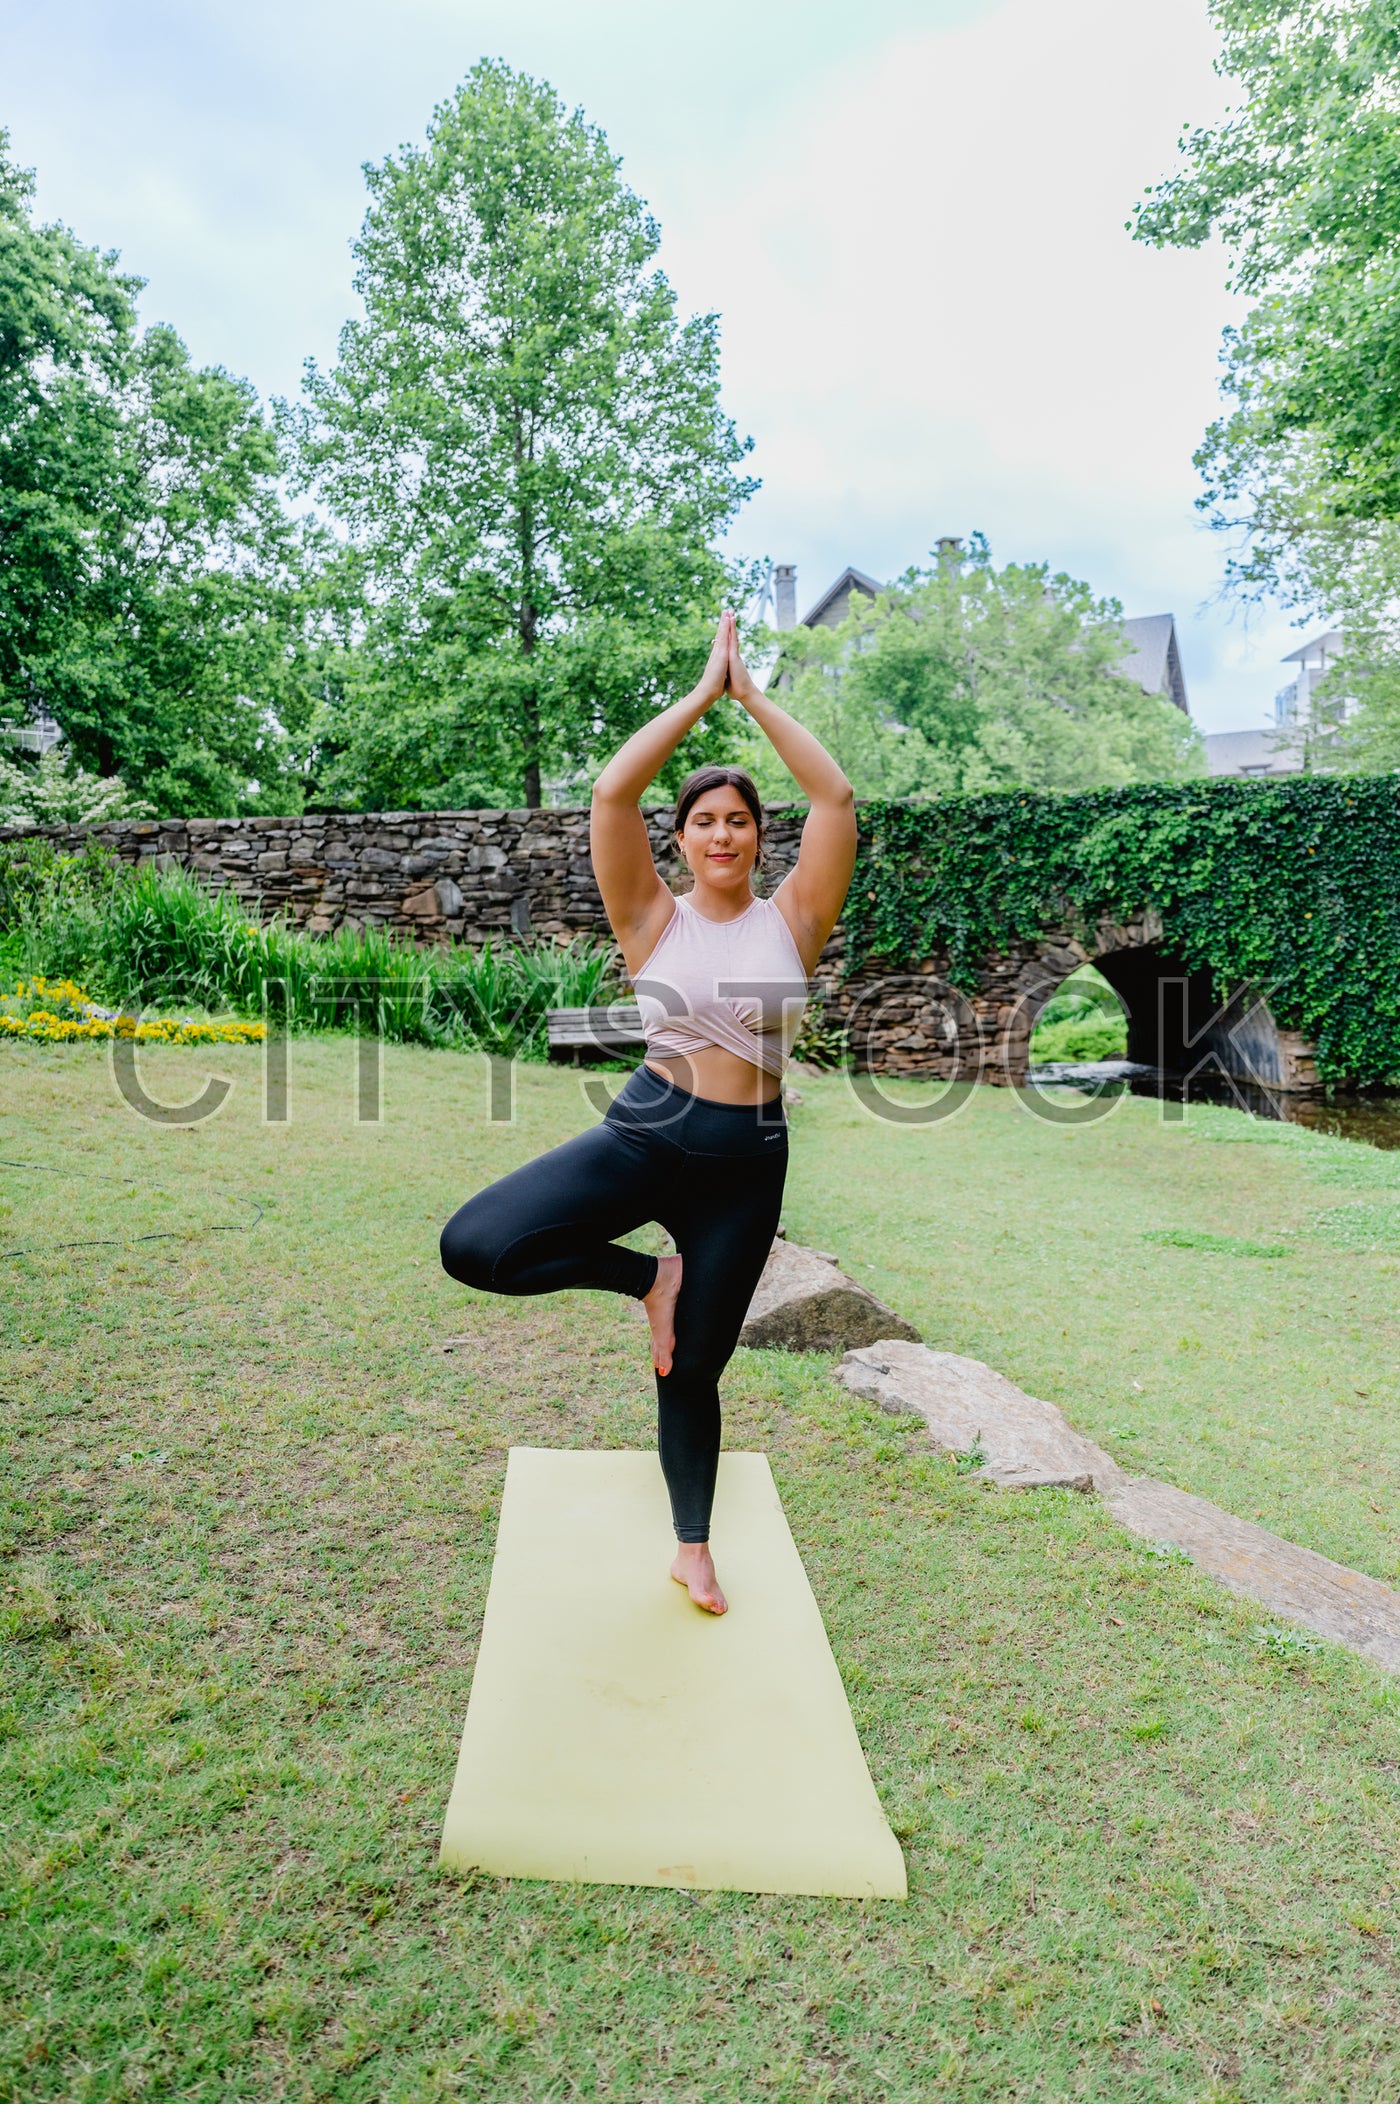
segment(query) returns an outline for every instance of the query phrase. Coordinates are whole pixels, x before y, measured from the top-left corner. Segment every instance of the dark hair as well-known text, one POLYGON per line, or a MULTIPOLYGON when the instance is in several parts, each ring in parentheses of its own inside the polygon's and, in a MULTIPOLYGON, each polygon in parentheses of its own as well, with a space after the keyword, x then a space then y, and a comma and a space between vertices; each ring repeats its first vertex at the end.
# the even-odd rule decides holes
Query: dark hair
POLYGON ((755 867, 761 870, 764 865, 766 838, 766 819, 756 786, 748 772, 741 767, 710 764, 694 770, 683 783, 677 797, 674 831, 678 836, 683 830, 690 811, 696 801, 711 790, 726 787, 736 789, 752 815, 757 829, 758 845, 755 867))

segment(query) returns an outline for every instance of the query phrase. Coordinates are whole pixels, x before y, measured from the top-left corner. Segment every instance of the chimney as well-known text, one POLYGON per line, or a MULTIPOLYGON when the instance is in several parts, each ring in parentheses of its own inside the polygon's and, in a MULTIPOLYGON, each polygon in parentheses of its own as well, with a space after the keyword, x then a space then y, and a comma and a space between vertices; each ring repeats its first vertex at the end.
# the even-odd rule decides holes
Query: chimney
POLYGON ((773 573, 775 613, 775 625, 778 630, 790 630, 796 627, 796 566, 792 564, 780 564, 775 566, 773 573))
POLYGON ((939 569, 945 572, 962 568, 962 543, 958 537, 946 535, 938 538, 936 548, 937 560, 939 569))

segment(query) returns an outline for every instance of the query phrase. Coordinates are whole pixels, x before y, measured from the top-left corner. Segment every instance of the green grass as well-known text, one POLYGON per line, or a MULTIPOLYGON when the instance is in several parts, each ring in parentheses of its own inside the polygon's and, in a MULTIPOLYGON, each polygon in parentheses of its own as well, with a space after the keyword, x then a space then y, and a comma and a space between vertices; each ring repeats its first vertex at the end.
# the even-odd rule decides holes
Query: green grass
POLYGON ((983 1358, 1033 1393, 1047 1397, 1134 1470, 1159 1475, 1372 1575, 1400 1584, 1400 1315, 1400 1156, 1210 1106, 1165 1119, 1157 1103, 1123 1095, 1098 1123, 1065 1127, 1030 1116, 1012 1091, 980 1090, 948 1120, 925 1127, 878 1124, 837 1085, 803 1084, 823 1091, 820 1146, 795 1149, 792 1191, 815 1246, 837 1249, 883 1298, 919 1323, 929 1344, 983 1358), (861 1174, 830 1176, 831 1147, 861 1154, 861 1174), (1125 1423, 1137 1436, 1119 1448, 1125 1423))
MULTIPOLYGON (((1400 2088, 1400 1689, 1349 1655, 1297 1642, 1168 1553, 1120 1534, 1090 1498, 993 1493, 928 1451, 919 1430, 847 1398, 822 1361, 739 1353, 726 1383, 728 1441, 768 1451, 825 1617, 879 1790, 909 1856, 911 1899, 903 1906, 449 1879, 435 1869, 436 1845, 479 1632, 507 1445, 645 1445, 651 1436, 644 1330, 619 1302, 583 1294, 522 1303, 472 1297, 438 1271, 436 1229, 462 1196, 590 1119, 578 1074, 523 1067, 515 1126, 489 1125, 485 1061, 391 1047, 381 1126, 354 1124, 352 1043, 310 1039, 293 1044, 291 1123, 260 1123, 253 1052, 222 1059, 237 1086, 220 1116, 194 1129, 144 1125, 115 1097, 100 1048, 6 1049, 0 1156, 43 1168, 2 1172, 4 1270, 3 1719, 0 2095, 9 2099, 690 2100, 1169 2099, 1390 2099, 1400 2088)), ((1130 1459, 1389 1576, 1394 1522, 1392 1166, 1382 1157, 1210 1112, 1169 1128, 1131 1098, 1087 1131, 1043 1126, 996 1090, 931 1129, 875 1125, 835 1077, 803 1084, 786 1221, 924 1324, 929 1342, 986 1357, 1100 1437, 1109 1421, 1142 1425, 1130 1459), (1272 1263, 1142 1238, 1156 1228, 1286 1246, 1272 1263), (1331 1214, 1365 1207, 1368 1235, 1338 1240, 1331 1214)), ((163 1051, 142 1063, 154 1094, 190 1095, 212 1056, 163 1051)))

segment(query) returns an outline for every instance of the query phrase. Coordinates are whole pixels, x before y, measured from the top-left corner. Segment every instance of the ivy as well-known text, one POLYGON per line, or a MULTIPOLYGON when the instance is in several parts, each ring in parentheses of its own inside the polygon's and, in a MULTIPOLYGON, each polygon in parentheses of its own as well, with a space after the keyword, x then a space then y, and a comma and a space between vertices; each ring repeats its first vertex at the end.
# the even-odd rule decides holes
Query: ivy
POLYGON ((1260 984, 1279 1025, 1299 1031, 1314 1046, 1321 1079, 1361 1085, 1400 1080, 1400 784, 1395 777, 1297 777, 1286 780, 1159 783, 1070 795, 1006 792, 923 803, 863 801, 860 850, 847 906, 845 970, 942 958, 951 983, 971 992, 988 957, 1067 928, 1084 940, 1103 917, 1122 922, 1151 909, 1162 917, 1162 949, 1192 971, 1208 971, 1219 998, 1246 981, 1260 984))

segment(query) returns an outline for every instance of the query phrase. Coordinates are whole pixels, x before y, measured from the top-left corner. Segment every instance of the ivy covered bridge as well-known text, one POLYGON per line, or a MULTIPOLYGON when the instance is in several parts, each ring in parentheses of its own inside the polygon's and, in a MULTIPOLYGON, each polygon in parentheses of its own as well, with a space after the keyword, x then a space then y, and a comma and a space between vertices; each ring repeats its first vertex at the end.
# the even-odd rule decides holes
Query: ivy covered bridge
POLYGON ((859 1057, 882 1070, 1015 1083, 1025 1078, 1030 1033, 1040 1009, 1069 971, 1092 961, 1119 994, 1128 1015, 1128 1058, 1176 1074, 1208 1068, 1287 1092, 1400 1079, 1400 779, 1298 777, 1279 782, 1215 781, 1058 796, 1008 793, 929 804, 864 804, 860 857, 836 957, 823 961, 828 1015, 846 1020, 859 1057))

